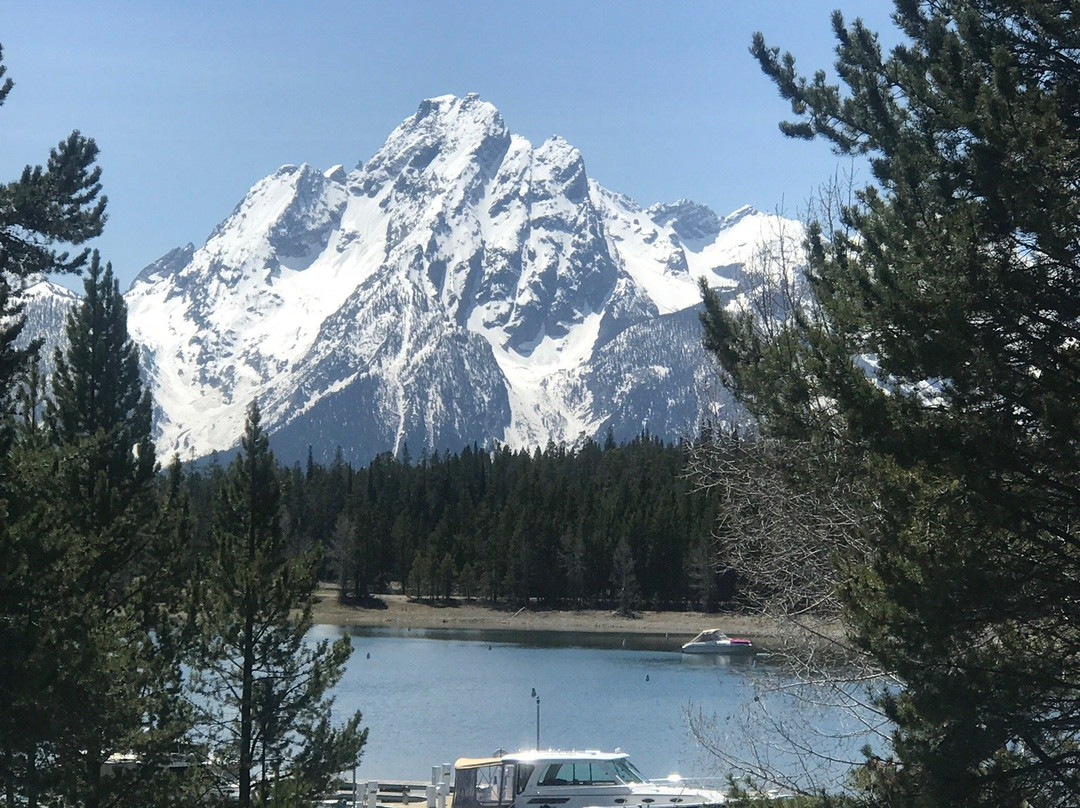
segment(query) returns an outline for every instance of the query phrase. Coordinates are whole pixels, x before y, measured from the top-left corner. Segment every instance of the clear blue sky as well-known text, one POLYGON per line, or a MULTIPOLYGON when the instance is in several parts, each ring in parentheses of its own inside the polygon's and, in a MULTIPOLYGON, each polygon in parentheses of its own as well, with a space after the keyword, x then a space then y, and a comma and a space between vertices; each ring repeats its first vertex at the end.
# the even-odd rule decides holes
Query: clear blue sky
POLYGON ((110 219, 97 245, 125 288, 138 271, 173 247, 202 242, 256 181, 285 164, 306 162, 321 168, 366 161, 425 97, 476 92, 499 108, 509 128, 537 144, 557 133, 581 150, 591 177, 645 205, 686 197, 707 204, 722 215, 746 204, 796 215, 814 190, 843 166, 825 145, 786 140, 776 126, 790 111, 747 53, 753 31, 762 30, 770 43, 795 53, 802 72, 833 69, 832 8, 894 37, 889 0, 540 1, 266 0, 259 2, 188 0, 0 0, 0 34, 5 64, 16 85, 0 113, 0 179, 13 179, 24 164, 44 162, 49 148, 76 128, 97 140, 110 219))

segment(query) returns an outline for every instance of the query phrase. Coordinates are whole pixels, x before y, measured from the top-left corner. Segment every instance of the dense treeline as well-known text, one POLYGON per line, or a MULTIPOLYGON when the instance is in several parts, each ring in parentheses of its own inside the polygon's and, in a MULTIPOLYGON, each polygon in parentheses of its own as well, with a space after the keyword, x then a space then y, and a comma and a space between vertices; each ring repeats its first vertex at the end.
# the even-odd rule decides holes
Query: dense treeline
MULTIPOLYGON (((473 598, 496 604, 560 607, 611 606, 627 611, 636 607, 713 609, 731 592, 715 569, 711 543, 714 507, 708 493, 695 492, 683 473, 687 451, 644 433, 626 445, 589 441, 577 448, 553 445, 532 451, 467 447, 459 453, 427 453, 416 460, 384 453, 358 469, 338 456, 328 467, 309 461, 280 470, 289 539, 297 549, 314 545, 324 548, 323 576, 341 582, 343 597, 360 602, 398 582, 413 596, 428 599, 473 598)), ((208 510, 223 477, 219 465, 190 473, 197 553, 209 546, 208 510)))

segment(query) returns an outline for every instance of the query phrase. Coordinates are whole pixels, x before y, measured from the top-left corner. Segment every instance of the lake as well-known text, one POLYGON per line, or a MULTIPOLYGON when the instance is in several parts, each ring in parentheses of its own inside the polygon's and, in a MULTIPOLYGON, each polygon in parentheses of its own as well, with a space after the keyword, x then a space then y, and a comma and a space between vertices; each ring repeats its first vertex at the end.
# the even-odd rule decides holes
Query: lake
MULTIPOLYGON (((488 755, 500 748, 509 751, 537 747, 537 701, 532 694, 538 694, 540 748, 623 749, 647 777, 660 778, 676 772, 694 781, 721 781, 726 772, 694 739, 687 716, 696 711, 710 717, 719 744, 738 744, 749 706, 756 707, 753 675, 762 660, 682 655, 675 640, 653 637, 498 630, 398 630, 316 626, 314 638, 336 637, 348 630, 355 649, 336 691, 335 710, 346 715, 359 708, 370 734, 357 777, 364 780, 427 780, 434 765, 453 762, 458 757, 488 755)), ((814 729, 835 736, 847 717, 825 711, 808 720, 793 715, 788 723, 820 722, 814 729)), ((797 754, 785 763, 783 744, 770 753, 783 765, 800 766, 797 754)), ((854 760, 863 739, 851 736, 842 742, 854 760)), ((829 776, 841 777, 842 767, 829 776)))

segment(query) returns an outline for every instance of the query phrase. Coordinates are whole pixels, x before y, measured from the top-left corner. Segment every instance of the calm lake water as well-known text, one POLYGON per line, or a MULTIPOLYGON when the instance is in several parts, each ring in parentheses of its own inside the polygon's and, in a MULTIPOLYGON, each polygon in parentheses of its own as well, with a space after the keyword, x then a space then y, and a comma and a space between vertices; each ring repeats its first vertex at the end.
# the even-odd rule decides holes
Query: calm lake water
POLYGON ((357 777, 367 780, 427 780, 434 764, 451 763, 458 757, 487 755, 500 748, 510 751, 536 747, 537 707, 533 689, 540 696, 540 748, 623 749, 647 777, 660 778, 675 772, 696 780, 722 779, 725 771, 694 741, 687 714, 699 711, 713 717, 719 731, 736 722, 755 695, 750 677, 759 661, 679 654, 677 639, 547 632, 347 629, 320 625, 313 630, 318 638, 335 637, 349 630, 354 650, 343 679, 336 690, 336 709, 348 714, 359 708, 370 736, 357 777))

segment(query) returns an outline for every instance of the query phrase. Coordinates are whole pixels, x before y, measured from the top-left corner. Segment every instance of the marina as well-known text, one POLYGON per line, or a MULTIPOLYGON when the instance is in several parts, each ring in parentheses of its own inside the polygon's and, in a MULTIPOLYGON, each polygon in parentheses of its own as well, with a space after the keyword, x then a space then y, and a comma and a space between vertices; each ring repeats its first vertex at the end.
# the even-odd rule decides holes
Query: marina
MULTIPOLYGON (((736 656, 681 653, 680 647, 689 637, 494 630, 344 628, 317 625, 312 639, 350 635, 355 650, 335 691, 335 709, 346 715, 359 708, 370 734, 356 777, 358 782, 379 781, 378 804, 420 803, 427 796, 417 785, 401 791, 386 785, 427 784, 433 765, 448 767, 464 754, 489 755, 500 749, 617 749, 626 750, 649 781, 676 776, 698 787, 722 788, 729 772, 695 737, 691 722, 707 727, 717 745, 740 752, 746 750, 746 729, 768 735, 769 727, 755 725, 756 679, 763 664, 759 655, 736 656)), ((859 760, 859 747, 867 741, 843 714, 823 708, 813 715, 799 715, 799 704, 777 703, 788 722, 842 738, 839 748, 826 747, 824 738, 814 738, 815 747, 826 749, 838 760, 859 760)), ((779 754, 775 759, 795 772, 801 763, 793 754, 789 761, 779 754)))
MULTIPOLYGON (((648 778, 662 778, 674 773, 696 777, 716 776, 688 728, 688 709, 734 710, 748 691, 738 663, 726 666, 713 658, 691 658, 674 651, 635 647, 638 638, 506 631, 362 631, 352 633, 354 650, 344 676, 335 691, 336 708, 346 715, 359 708, 370 733, 358 773, 360 780, 425 781, 432 765, 453 763, 463 753, 488 754, 498 749, 562 748, 567 749, 623 749, 633 755, 648 778)), ((331 627, 317 627, 324 632, 340 631, 331 627)))

